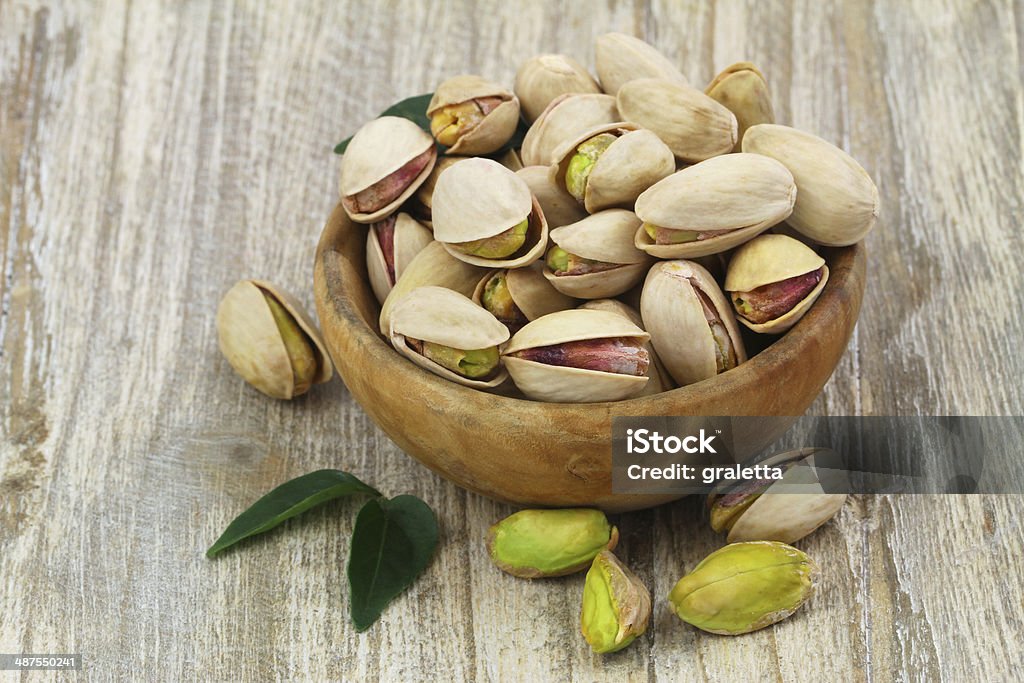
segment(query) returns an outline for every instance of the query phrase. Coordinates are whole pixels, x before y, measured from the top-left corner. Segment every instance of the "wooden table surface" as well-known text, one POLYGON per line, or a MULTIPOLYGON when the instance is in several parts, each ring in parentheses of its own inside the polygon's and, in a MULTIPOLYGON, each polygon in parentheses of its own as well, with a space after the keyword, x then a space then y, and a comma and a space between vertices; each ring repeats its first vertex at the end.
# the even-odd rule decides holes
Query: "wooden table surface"
POLYGON ((592 67, 592 36, 616 29, 650 39, 698 85, 735 60, 754 60, 771 81, 779 121, 815 132, 849 150, 875 177, 882 197, 880 225, 868 238, 870 282, 858 328, 845 357, 811 411, 822 414, 1021 414, 1022 401, 1021 197, 1024 124, 1024 10, 1018 3, 940 0, 856 2, 386 2, 345 3, 117 1, 90 3, 0 0, 0 620, 0 652, 80 652, 90 680, 610 680, 1006 680, 1024 666, 1021 496, 862 496, 850 501, 837 520, 800 544, 823 565, 822 588, 806 609, 779 625, 739 639, 701 634, 670 615, 664 597, 676 579, 723 541, 706 527, 697 498, 618 518, 622 551, 656 596, 651 629, 621 655, 593 656, 577 631, 582 575, 530 584, 498 573, 482 550, 486 528, 513 509, 460 490, 407 458, 373 425, 337 380, 292 403, 269 400, 240 382, 217 350, 214 315, 218 299, 236 279, 260 276, 293 291, 312 309, 312 259, 319 232, 336 199, 338 161, 331 146, 390 103, 460 72, 480 72, 510 85, 519 62, 538 52, 566 52, 592 67), (439 551, 423 577, 364 635, 350 626, 344 568, 356 503, 336 502, 211 563, 202 552, 236 513, 279 481, 322 467, 344 467, 390 495, 413 492, 437 510, 443 532, 439 551))

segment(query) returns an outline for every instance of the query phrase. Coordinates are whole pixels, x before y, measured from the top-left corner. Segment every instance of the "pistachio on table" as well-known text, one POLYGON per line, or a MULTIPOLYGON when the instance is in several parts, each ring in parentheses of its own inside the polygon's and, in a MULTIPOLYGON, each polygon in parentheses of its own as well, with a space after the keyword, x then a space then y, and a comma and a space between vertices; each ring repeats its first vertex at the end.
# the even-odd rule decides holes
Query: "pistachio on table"
POLYGON ((378 302, 382 304, 408 265, 420 251, 433 241, 433 236, 429 230, 406 213, 400 212, 370 225, 368 230, 366 252, 368 278, 378 302))
POLYGON ((539 268, 531 267, 490 271, 481 279, 473 294, 473 300, 491 313, 514 334, 529 322, 550 313, 575 307, 576 301, 555 289, 544 277, 539 268))
POLYGON ((737 141, 733 151, 738 153, 741 149, 741 143, 747 129, 758 124, 775 122, 774 111, 767 83, 762 73, 751 62, 739 62, 728 67, 716 76, 706 89, 705 93, 729 109, 736 117, 738 126, 737 141))
POLYGON ((431 133, 439 143, 448 147, 450 153, 465 155, 488 154, 501 148, 514 134, 519 118, 519 101, 512 92, 494 83, 475 75, 462 75, 445 80, 436 90, 425 112, 430 121, 431 133))
POLYGON ((522 578, 535 578, 563 576, 581 571, 589 566, 596 555, 602 551, 614 549, 618 541, 618 530, 609 523, 604 513, 599 510, 586 508, 548 509, 522 510, 494 524, 489 530, 487 544, 489 555, 496 566, 503 571, 522 578))
POLYGON ((626 34, 613 32, 598 36, 595 41, 595 68, 604 91, 612 95, 616 94, 624 83, 640 78, 659 78, 682 85, 688 85, 688 81, 671 60, 667 58, 650 44, 638 38, 626 34))
POLYGON ((568 93, 560 96, 551 101, 541 114, 528 129, 523 140, 521 151, 523 163, 527 166, 536 165, 548 166, 552 160, 552 154, 565 140, 575 137, 580 133, 598 126, 621 122, 614 95, 599 93, 568 93))
POLYGON ((591 648, 601 654, 614 652, 625 648, 638 636, 645 632, 651 615, 651 600, 650 593, 637 576, 609 550, 602 550, 594 559, 585 581, 581 612, 581 631, 591 648))
POLYGON ((527 122, 534 122, 554 99, 564 94, 577 93, 601 93, 601 89, 583 65, 573 58, 558 54, 544 54, 533 57, 520 65, 515 78, 514 90, 520 101, 523 115, 527 122))

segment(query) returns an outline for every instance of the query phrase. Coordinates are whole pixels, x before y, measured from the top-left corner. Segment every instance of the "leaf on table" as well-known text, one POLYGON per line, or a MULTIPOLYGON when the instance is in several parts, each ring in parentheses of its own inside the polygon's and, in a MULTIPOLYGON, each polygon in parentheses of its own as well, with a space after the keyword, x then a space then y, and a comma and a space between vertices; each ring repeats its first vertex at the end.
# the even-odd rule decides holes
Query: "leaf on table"
POLYGON ((352 619, 359 632, 369 628, 376 620, 389 602, 403 592, 429 563, 438 542, 438 528, 435 515, 426 503, 413 495, 402 495, 391 499, 379 498, 368 501, 359 512, 352 537, 348 571, 352 619))
POLYGON ((212 558, 218 553, 245 538, 268 531, 282 522, 324 502, 353 494, 382 495, 375 489, 365 484, 353 475, 339 470, 323 469, 293 479, 275 488, 234 519, 220 537, 206 552, 207 558, 212 558))

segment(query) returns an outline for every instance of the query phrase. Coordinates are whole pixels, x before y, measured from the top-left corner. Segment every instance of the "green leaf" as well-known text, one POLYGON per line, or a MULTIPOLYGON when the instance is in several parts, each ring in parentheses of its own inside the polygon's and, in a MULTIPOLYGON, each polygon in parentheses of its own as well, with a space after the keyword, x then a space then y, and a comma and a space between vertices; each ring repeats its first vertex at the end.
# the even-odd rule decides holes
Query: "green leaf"
MULTIPOLYGON (((396 116, 410 120, 426 131, 430 132, 430 122, 426 114, 427 107, 434 93, 428 93, 407 98, 393 105, 378 116, 396 116)), ((352 136, 350 136, 335 146, 334 153, 341 155, 345 153, 352 136)))
POLYGON ((429 563, 438 542, 438 528, 435 515, 428 505, 415 496, 403 495, 391 499, 379 498, 368 501, 359 512, 352 537, 348 571, 352 619, 359 632, 369 628, 377 619, 387 604, 406 589, 429 563))
POLYGON ((207 558, 212 558, 218 553, 245 538, 268 531, 286 520, 322 503, 345 496, 362 493, 378 497, 382 495, 375 489, 365 484, 351 474, 339 470, 323 469, 293 479, 273 489, 232 521, 220 537, 206 552, 207 558))

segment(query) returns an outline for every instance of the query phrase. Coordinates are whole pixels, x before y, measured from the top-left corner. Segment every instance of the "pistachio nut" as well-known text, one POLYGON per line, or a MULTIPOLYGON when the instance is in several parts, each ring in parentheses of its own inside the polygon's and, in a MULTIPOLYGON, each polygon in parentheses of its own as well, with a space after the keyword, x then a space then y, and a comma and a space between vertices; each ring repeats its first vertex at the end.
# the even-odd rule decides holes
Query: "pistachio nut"
POLYGON ((690 573, 679 580, 668 596, 670 607, 680 619, 705 631, 725 635, 736 635, 758 630, 782 620, 794 613, 812 595, 818 571, 816 566, 805 553, 780 542, 756 541, 730 544, 709 555, 690 573))
POLYGON ((544 509, 522 510, 496 523, 489 529, 487 545, 490 558, 499 569, 520 578, 535 578, 563 576, 581 571, 589 566, 595 556, 602 551, 614 549, 618 541, 618 530, 609 523, 604 513, 597 509, 570 508, 566 509, 544 509))
POLYGON ((625 648, 638 636, 645 632, 651 615, 651 595, 639 578, 610 551, 604 549, 594 559, 585 579, 581 613, 581 631, 593 651, 601 654, 614 652, 625 648))
POLYGON ((621 33, 612 33, 598 36, 595 41, 595 67, 603 90, 612 95, 616 94, 624 83, 640 78, 659 78, 682 85, 688 85, 688 81, 674 64, 654 47, 641 39, 621 33))
POLYGON ((570 195, 554 183, 550 176, 550 166, 528 166, 516 172, 519 177, 523 179, 539 203, 550 229, 579 221, 588 215, 584 208, 570 195))
POLYGON ((436 160, 436 148, 432 137, 414 123, 401 117, 385 116, 366 123, 353 137, 341 161, 340 190, 342 204, 350 219, 358 223, 372 223, 395 211, 425 180, 430 173, 436 160))
POLYGON ((548 237, 548 227, 540 206, 524 180, 497 162, 483 158, 470 158, 454 164, 440 175, 434 191, 432 213, 435 238, 457 259, 476 265, 496 268, 525 266, 539 258, 543 253, 548 237))
MULTIPOLYGON (((650 358, 648 372, 650 380, 638 396, 644 396, 663 392, 675 388, 675 384, 659 358, 649 340, 643 344, 650 358)), ((595 299, 586 301, 577 308, 581 309, 607 311, 622 315, 639 328, 645 330, 640 313, 630 306, 616 299, 595 299)))
POLYGON ((502 351, 502 359, 517 387, 529 398, 540 401, 577 403, 615 401, 638 394, 648 382, 647 372, 650 360, 643 345, 651 336, 622 316, 604 311, 574 309, 555 312, 532 321, 515 334, 502 351))
POLYGON ((637 232, 635 238, 636 246, 659 258, 692 258, 725 251, 745 242, 783 220, 792 212, 797 190, 792 176, 785 166, 771 158, 756 154, 736 153, 721 156, 693 165, 666 178, 642 193, 637 200, 635 211, 644 224, 637 232))
POLYGON ((600 93, 571 94, 561 95, 552 100, 527 131, 522 143, 521 154, 525 165, 549 165, 552 161, 552 155, 557 147, 567 139, 577 137, 579 133, 596 127, 621 121, 614 96, 600 93))
POLYGON ((389 338, 395 349, 421 367, 442 377, 464 385, 479 388, 497 387, 507 378, 507 372, 501 367, 498 347, 509 338, 509 331, 488 312, 461 294, 441 287, 428 286, 414 289, 395 304, 391 314, 389 338))
POLYGON ((733 151, 740 152, 742 139, 747 129, 758 124, 775 122, 774 111, 767 83, 762 73, 751 62, 739 62, 728 67, 716 76, 706 89, 706 94, 729 109, 736 117, 738 125, 738 139, 733 151))
POLYGON ((549 233, 553 245, 547 252, 544 276, 557 290, 568 296, 589 299, 612 297, 624 293, 642 280, 651 260, 647 254, 634 246, 633 239, 640 222, 633 212, 623 209, 606 209, 575 223, 554 229, 549 233))
POLYGON ((514 334, 530 321, 554 312, 575 307, 575 300, 559 292, 545 279, 536 264, 528 267, 490 271, 482 278, 474 291, 473 300, 490 312, 514 334))
POLYGON ((777 467, 784 471, 782 478, 762 481, 727 481, 716 487, 708 497, 711 527, 718 533, 728 533, 728 542, 753 541, 775 541, 793 543, 803 538, 835 516, 843 506, 847 498, 846 494, 826 493, 818 479, 816 457, 822 449, 807 448, 778 454, 756 463, 768 467, 777 467))
POLYGON ((455 163, 469 157, 447 155, 438 158, 431 172, 409 200, 406 206, 409 212, 419 221, 432 229, 432 202, 434 189, 438 178, 442 172, 455 163))
POLYGON ((683 386, 704 380, 731 369, 746 361, 746 354, 737 322, 728 301, 708 271, 695 262, 679 260, 660 262, 651 268, 644 283, 640 307, 642 319, 661 360, 679 385, 683 386))
POLYGON ((798 193, 792 214, 787 221, 793 228, 818 243, 827 246, 847 246, 861 241, 874 226, 879 212, 879 197, 877 187, 860 164, 844 151, 817 136, 785 126, 770 124, 763 124, 750 127, 742 142, 742 151, 763 154, 777 160, 787 167, 794 177, 798 193))
POLYGON ((430 121, 431 133, 440 144, 447 146, 451 154, 474 155, 488 154, 501 148, 514 134, 519 118, 519 101, 512 92, 501 86, 474 75, 461 75, 445 80, 436 90, 425 112, 430 121))
POLYGON ((829 271, 824 259, 803 243, 784 235, 762 234, 738 248, 730 260, 724 287, 727 292, 740 322, 753 331, 761 333, 780 334, 790 329, 811 307, 823 290, 828 280, 829 271))
POLYGON ((524 118, 531 123, 536 120, 552 100, 561 95, 571 93, 600 93, 601 89, 583 65, 573 58, 558 54, 544 54, 529 59, 519 67, 515 79, 514 90, 520 101, 524 118))
POLYGON ((263 393, 274 398, 291 399, 306 392, 312 384, 326 382, 333 375, 333 366, 319 333, 310 318, 294 298, 266 281, 244 280, 235 284, 223 297, 217 310, 217 329, 220 350, 237 373, 250 384, 263 393))
POLYGON ((398 213, 370 225, 368 230, 366 252, 368 277, 373 291, 379 303, 383 303, 391 289, 401 276, 405 268, 422 249, 434 239, 431 232, 425 227, 406 213, 398 213))
POLYGON ((732 151, 738 139, 737 118, 727 108, 697 89, 662 79, 642 78, 626 82, 619 90, 617 96, 618 109, 624 120, 656 133, 680 161, 694 163, 732 151))
POLYGON ((650 131, 637 129, 635 125, 618 123, 596 127, 568 140, 553 153, 551 170, 552 180, 571 195, 591 213, 614 207, 631 209, 638 196, 651 186, 676 172, 673 154, 657 135, 650 131))

